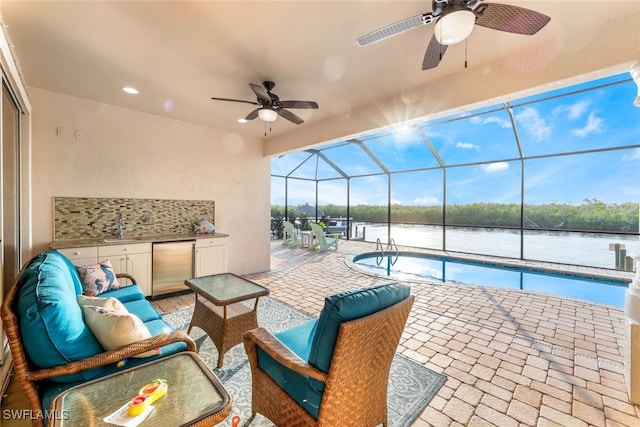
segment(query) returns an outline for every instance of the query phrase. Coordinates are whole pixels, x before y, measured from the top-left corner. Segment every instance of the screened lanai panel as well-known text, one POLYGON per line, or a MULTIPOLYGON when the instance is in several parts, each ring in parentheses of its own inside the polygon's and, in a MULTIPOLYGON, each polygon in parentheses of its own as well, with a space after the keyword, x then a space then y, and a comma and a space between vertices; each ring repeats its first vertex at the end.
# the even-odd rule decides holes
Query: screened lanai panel
POLYGON ((423 133, 413 129, 400 131, 385 133, 363 142, 366 147, 381 161, 388 170, 393 172, 438 167, 439 165, 425 141, 423 133))
POLYGON ((508 160, 520 157, 514 133, 508 112, 503 109, 477 115, 473 115, 455 120, 445 122, 435 125, 426 125, 422 128, 445 165, 455 165, 482 162, 508 160))
MULTIPOLYGON (((513 112, 525 157, 636 145, 640 143, 640 108, 634 107, 633 102, 637 93, 637 88, 634 82, 628 79, 620 83, 595 89, 526 104, 519 106, 514 102, 513 112)), ((591 87, 596 87, 611 81, 620 81, 621 76, 590 82, 591 87)), ((556 94, 552 92, 547 96, 556 94)), ((583 88, 584 84, 577 88, 583 88)))
MULTIPOLYGON (((278 176, 288 176, 295 170, 304 162, 311 157, 311 154, 306 152, 294 152, 282 156, 276 157, 271 158, 271 174, 278 176)), ((313 177, 306 177, 311 179, 313 177)))
POLYGON ((349 193, 350 217, 353 218, 352 237, 372 242, 376 242, 377 237, 386 243, 388 239, 388 184, 389 186, 387 175, 374 175, 370 176, 351 178, 349 182, 349 193))
POLYGON ((527 161, 525 180, 525 223, 524 256, 529 259, 610 268, 615 268, 616 254, 611 245, 622 245, 631 252, 638 249, 638 191, 637 180, 640 157, 637 149, 629 149, 531 160, 527 161))
POLYGON ((521 199, 521 161, 512 161, 451 168, 447 168, 446 187, 447 201, 445 216, 447 231, 445 244, 447 250, 510 257, 520 257, 520 231, 507 229, 501 230, 493 227, 510 227, 519 228, 521 199))
POLYGON ((314 209, 310 211, 304 211, 308 217, 315 217, 316 195, 316 182, 308 180, 295 179, 287 179, 287 184, 288 208, 291 209, 297 208, 301 206, 310 206, 314 209))
POLYGON ((383 171, 366 152, 356 143, 348 143, 339 145, 326 149, 322 149, 322 153, 332 162, 336 165, 349 176, 359 176, 380 173, 383 171))
POLYGON ((316 180, 335 177, 340 175, 334 169, 329 167, 324 160, 312 153, 307 159, 300 164, 297 168, 292 171, 289 176, 293 178, 316 180))
POLYGON ((622 231, 638 231, 638 203, 640 192, 638 185, 640 162, 640 149, 628 149, 530 160, 526 161, 524 198, 525 208, 525 225, 529 228, 564 229, 572 230, 617 232, 622 231))
MULTIPOLYGON (((326 180, 318 182, 318 200, 319 210, 322 211, 324 217, 327 222, 326 226, 331 226, 331 231, 337 231, 338 224, 331 224, 329 219, 334 219, 342 218, 346 220, 348 199, 347 201, 347 179, 336 179, 334 180, 326 180)), ((340 228, 339 233, 344 231, 340 228)), ((347 232, 345 227, 344 232, 347 232)))
POLYGON ((390 235, 398 245, 437 249, 442 249, 443 235, 443 179, 444 173, 442 169, 415 172, 395 173, 391 175, 391 228, 390 235))

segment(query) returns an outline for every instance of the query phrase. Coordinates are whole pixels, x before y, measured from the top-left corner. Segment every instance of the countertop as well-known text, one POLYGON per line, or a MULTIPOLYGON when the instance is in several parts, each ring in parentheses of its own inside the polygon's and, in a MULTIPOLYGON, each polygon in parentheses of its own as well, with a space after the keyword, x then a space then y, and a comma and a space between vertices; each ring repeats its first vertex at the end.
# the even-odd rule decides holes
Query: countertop
POLYGON ((138 236, 125 237, 121 240, 116 237, 110 237, 83 239, 65 240, 59 240, 51 242, 50 249, 61 249, 91 246, 105 246, 127 244, 165 242, 180 241, 200 239, 221 238, 228 237, 228 234, 215 232, 211 234, 198 234, 194 233, 138 236))

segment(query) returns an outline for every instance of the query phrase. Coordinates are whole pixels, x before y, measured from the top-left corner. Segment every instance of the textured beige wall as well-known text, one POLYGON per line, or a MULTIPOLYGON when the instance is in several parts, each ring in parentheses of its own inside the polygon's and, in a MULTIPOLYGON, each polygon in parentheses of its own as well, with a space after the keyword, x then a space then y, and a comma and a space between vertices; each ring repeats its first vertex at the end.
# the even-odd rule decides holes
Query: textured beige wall
POLYGON ((198 126, 35 88, 27 88, 33 109, 33 252, 45 250, 53 239, 53 196, 216 200, 216 231, 228 234, 228 270, 239 275, 269 270, 270 218, 270 160, 262 156, 262 141, 214 129, 198 126), (57 136, 57 128, 64 128, 64 136, 57 136))

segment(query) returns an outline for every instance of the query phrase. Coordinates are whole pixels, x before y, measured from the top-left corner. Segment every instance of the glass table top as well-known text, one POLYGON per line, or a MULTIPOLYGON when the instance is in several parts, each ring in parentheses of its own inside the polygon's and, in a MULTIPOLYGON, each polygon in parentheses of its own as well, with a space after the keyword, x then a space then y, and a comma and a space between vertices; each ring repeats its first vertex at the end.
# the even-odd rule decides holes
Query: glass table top
POLYGON ((199 294, 205 297, 216 305, 226 305, 241 301, 258 297, 268 295, 269 289, 231 273, 223 273, 214 275, 192 278, 185 281, 186 285, 199 294))
POLYGON ((217 413, 230 404, 230 397, 218 379, 195 353, 183 352, 144 364, 130 370, 126 370, 76 386, 64 392, 55 399, 56 426, 114 426, 102 420, 129 402, 141 388, 155 379, 166 379, 168 386, 167 394, 154 403, 155 408, 139 426, 171 425, 175 426, 188 425, 217 413))

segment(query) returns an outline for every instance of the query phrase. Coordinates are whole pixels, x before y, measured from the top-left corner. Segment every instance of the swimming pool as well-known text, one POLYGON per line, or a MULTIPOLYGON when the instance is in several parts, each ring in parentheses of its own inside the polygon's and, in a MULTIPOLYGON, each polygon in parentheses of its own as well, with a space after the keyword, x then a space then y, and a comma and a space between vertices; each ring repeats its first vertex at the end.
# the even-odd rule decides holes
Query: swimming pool
POLYGON ((352 261, 355 268, 370 274, 383 275, 398 279, 427 280, 534 291, 595 302, 620 307, 624 307, 625 293, 628 286, 627 282, 610 280, 521 268, 448 258, 440 258, 413 252, 403 252, 381 255, 375 251, 354 256, 352 261))

